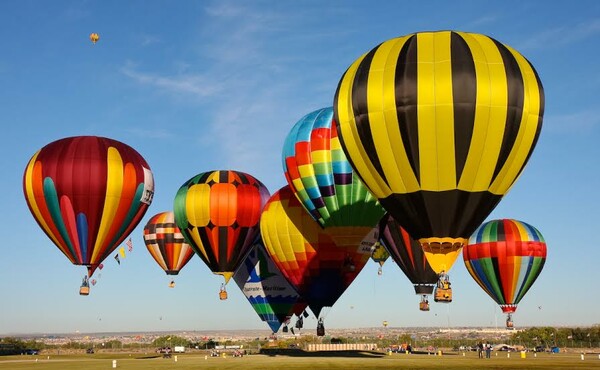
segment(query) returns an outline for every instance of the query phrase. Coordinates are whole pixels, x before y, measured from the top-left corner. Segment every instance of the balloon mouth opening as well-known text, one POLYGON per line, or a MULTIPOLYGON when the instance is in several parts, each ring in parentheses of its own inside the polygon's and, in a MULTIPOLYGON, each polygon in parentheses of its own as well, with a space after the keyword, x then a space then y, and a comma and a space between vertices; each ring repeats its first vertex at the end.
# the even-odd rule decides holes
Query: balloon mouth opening
POLYGON ((225 281, 224 285, 225 284, 226 285, 232 277, 234 273, 232 272, 214 272, 214 274, 223 276, 223 277, 225 281))
POLYGON ((500 305, 501 308, 503 313, 513 313, 516 311, 517 307, 517 306, 513 304, 508 304, 510 305, 500 305))
POLYGON ((178 275, 179 271, 177 270, 167 270, 166 273, 168 275, 178 275))
POLYGON ((454 252, 461 249, 467 242, 467 238, 454 238, 446 237, 442 238, 436 237, 432 237, 428 238, 422 238, 418 240, 425 252, 433 253, 438 254, 445 254, 449 253, 454 252))
POLYGON ((416 285, 414 286, 415 290, 415 293, 418 295, 428 295, 433 294, 434 286, 435 285, 416 285))

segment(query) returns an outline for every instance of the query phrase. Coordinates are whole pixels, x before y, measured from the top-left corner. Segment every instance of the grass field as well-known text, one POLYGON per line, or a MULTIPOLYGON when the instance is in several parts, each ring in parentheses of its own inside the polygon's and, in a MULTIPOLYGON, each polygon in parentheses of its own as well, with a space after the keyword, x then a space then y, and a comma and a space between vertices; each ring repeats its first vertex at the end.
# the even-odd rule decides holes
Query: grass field
POLYGON ((535 358, 533 353, 527 353, 526 358, 521 358, 520 353, 511 353, 509 358, 506 352, 493 353, 491 359, 478 359, 476 353, 470 351, 464 356, 456 353, 439 356, 423 354, 394 354, 390 355, 372 352, 346 352, 342 353, 330 352, 311 353, 300 351, 283 351, 284 354, 262 355, 249 355, 241 358, 227 357, 207 357, 203 354, 180 354, 169 359, 165 359, 154 354, 130 354, 60 355, 17 356, 0 356, 0 370, 8 369, 13 370, 70 370, 81 369, 90 370, 113 369, 113 360, 117 361, 117 369, 126 370, 151 370, 174 369, 180 370, 217 369, 239 369, 248 370, 271 369, 306 369, 310 370, 323 369, 445 369, 451 370, 466 369, 600 369, 600 359, 597 354, 586 354, 583 361, 579 353, 562 353, 558 354, 540 353, 535 358))

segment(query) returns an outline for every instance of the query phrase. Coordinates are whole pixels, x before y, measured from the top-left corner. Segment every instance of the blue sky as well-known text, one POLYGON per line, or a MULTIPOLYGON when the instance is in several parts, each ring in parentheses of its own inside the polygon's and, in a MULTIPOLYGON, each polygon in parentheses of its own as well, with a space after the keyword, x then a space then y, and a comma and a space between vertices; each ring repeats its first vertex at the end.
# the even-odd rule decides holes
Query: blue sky
MULTIPOLYGON (((0 109, 2 128, 0 200, 3 242, 0 246, 0 334, 42 332, 235 329, 267 329, 234 284, 229 287, 229 301, 218 301, 217 293, 222 278, 211 274, 199 258, 194 258, 178 276, 176 289, 167 288, 168 278, 148 254, 142 239, 142 228, 153 214, 171 209, 176 191, 183 182, 198 173, 214 169, 235 169, 250 173, 262 181, 273 193, 285 184, 280 154, 286 133, 304 114, 331 105, 340 76, 357 57, 389 38, 419 31, 452 29, 486 34, 519 50, 533 63, 543 81, 546 97, 544 124, 537 148, 521 177, 489 218, 514 218, 530 223, 543 233, 549 246, 546 266, 514 316, 516 326, 564 325, 585 326, 600 323, 599 302, 595 279, 600 252, 592 231, 600 226, 596 214, 599 199, 600 77, 600 3, 593 1, 564 2, 524 1, 485 2, 481 1, 199 1, 0 1, 0 109), (77 289, 85 268, 71 265, 38 227, 25 204, 21 183, 24 169, 33 153, 51 141, 74 135, 101 135, 128 143, 144 156, 154 172, 156 188, 154 200, 144 219, 132 234, 134 249, 119 265, 109 259, 89 297, 78 296, 77 289), (93 46, 87 38, 92 31, 100 34, 100 41, 93 46)), ((389 261, 379 277, 375 263, 369 264, 327 315, 327 327, 380 327, 384 319, 392 326, 502 326, 504 318, 495 304, 473 281, 460 259, 451 271, 455 301, 449 305, 433 304, 430 313, 419 312, 413 288, 396 265, 389 261)), ((316 325, 314 317, 304 322, 311 331, 316 325)))

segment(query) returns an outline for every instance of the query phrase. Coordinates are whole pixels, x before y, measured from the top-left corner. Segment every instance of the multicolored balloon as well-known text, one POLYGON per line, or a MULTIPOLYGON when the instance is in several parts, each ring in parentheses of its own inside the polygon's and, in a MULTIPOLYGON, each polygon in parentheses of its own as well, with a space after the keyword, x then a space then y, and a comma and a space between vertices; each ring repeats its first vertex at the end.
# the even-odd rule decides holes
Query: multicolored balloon
POLYGON ((190 260, 196 254, 191 247, 185 240, 181 232, 175 223, 174 213, 169 211, 159 213, 155 215, 148 221, 143 230, 144 242, 150 254, 167 275, 177 275, 180 271, 190 260))
POLYGON ((486 222, 476 230, 463 250, 463 260, 471 276, 486 293, 499 304, 503 312, 509 314, 515 312, 518 304, 538 277, 545 263, 547 252, 546 244, 543 236, 536 228, 524 222, 511 219, 503 219, 486 222))
POLYGON ((448 272, 469 237, 490 213, 509 190, 523 170, 532 153, 541 131, 544 108, 544 94, 541 82, 531 63, 515 50, 485 35, 453 31, 414 33, 383 42, 356 60, 344 74, 338 85, 334 102, 335 120, 343 149, 361 179, 389 213, 421 244, 432 267, 437 273, 448 272))
POLYGON ((285 175, 289 185, 310 215, 331 235, 338 246, 357 246, 369 231, 375 227, 385 212, 379 203, 366 188, 352 169, 341 147, 336 128, 332 122, 334 109, 330 107, 317 110, 306 115, 296 123, 286 138, 283 150, 283 164, 285 175))
POLYGON ((268 253, 284 275, 306 301, 314 314, 318 317, 323 307, 331 307, 345 291, 362 269, 370 257, 370 253, 362 251, 361 245, 341 247, 336 245, 329 234, 322 229, 305 210, 291 190, 289 186, 285 186, 273 195, 266 205, 260 221, 261 234, 268 253))
POLYGON ((247 255, 233 277, 235 282, 246 297, 262 321, 266 322, 274 333, 295 314, 300 316, 307 307, 306 303, 287 280, 268 254, 260 237, 251 247, 247 255))
POLYGON ((414 286, 415 293, 422 296, 422 302, 428 301, 427 296, 433 293, 433 290, 438 280, 438 275, 431 267, 426 258, 419 242, 413 239, 395 220, 392 216, 388 214, 380 221, 380 240, 382 244, 414 286))
POLYGON ((218 170, 201 173, 186 181, 177 192, 174 203, 175 222, 188 242, 213 273, 224 276, 226 284, 232 276, 253 243, 259 234, 259 220, 264 206, 269 197, 269 193, 266 187, 258 180, 252 176, 243 172, 227 170, 218 170))
POLYGON ((33 156, 26 167, 23 179, 23 190, 29 208, 36 221, 50 239, 73 264, 87 266, 89 276, 123 241, 139 223, 152 201, 154 190, 153 175, 147 163, 139 153, 124 143, 108 138, 92 136, 78 136, 57 140, 45 146, 33 156))
POLYGON ((389 257, 390 255, 388 252, 379 241, 379 237, 380 231, 378 226, 372 229, 363 239, 360 244, 361 250, 365 253, 369 253, 372 261, 373 261, 379 265, 378 271, 378 275, 382 275, 383 273, 382 267, 389 257))

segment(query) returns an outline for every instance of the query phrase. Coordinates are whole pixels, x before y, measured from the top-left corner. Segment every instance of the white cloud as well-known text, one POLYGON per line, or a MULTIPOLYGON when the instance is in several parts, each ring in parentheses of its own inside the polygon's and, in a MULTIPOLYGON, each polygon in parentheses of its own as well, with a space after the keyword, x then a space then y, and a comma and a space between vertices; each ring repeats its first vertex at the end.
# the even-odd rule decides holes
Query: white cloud
POLYGON ((600 19, 593 19, 591 21, 574 25, 564 25, 537 33, 531 37, 522 41, 517 47, 518 50, 537 49, 552 47, 558 47, 566 45, 570 43, 581 41, 590 38, 597 38, 600 33, 600 19))
POLYGON ((543 129, 546 129, 552 132, 559 133, 576 133, 574 134, 588 133, 600 126, 600 112, 592 110, 585 110, 583 111, 566 114, 550 116, 545 115, 543 129))
POLYGON ((185 94, 197 97, 204 97, 216 95, 223 89, 219 82, 205 75, 199 74, 181 74, 174 76, 163 76, 159 74, 139 72, 133 64, 128 64, 121 68, 121 73, 140 84, 152 86, 177 94, 185 94))

